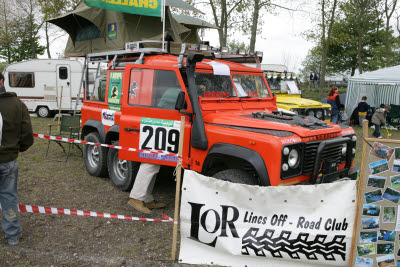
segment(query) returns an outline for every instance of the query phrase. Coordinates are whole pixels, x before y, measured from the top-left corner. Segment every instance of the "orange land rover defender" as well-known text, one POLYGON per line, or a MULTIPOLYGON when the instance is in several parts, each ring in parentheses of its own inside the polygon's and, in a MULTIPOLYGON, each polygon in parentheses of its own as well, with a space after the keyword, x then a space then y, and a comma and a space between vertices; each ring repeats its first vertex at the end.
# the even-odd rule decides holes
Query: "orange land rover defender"
POLYGON ((204 45, 186 47, 183 43, 180 54, 168 53, 169 49, 150 48, 148 42, 127 43, 127 50, 87 55, 87 62, 99 60, 108 62, 107 77, 96 86, 93 92, 86 90, 84 104, 82 108, 82 135, 87 141, 118 145, 138 149, 134 152, 86 145, 84 149, 84 159, 87 170, 93 176, 109 176, 116 187, 122 190, 130 190, 134 182, 140 163, 145 162, 176 167, 180 130, 180 118, 185 115, 184 136, 183 167, 206 175, 233 182, 266 186, 291 185, 307 181, 311 183, 328 182, 347 175, 355 155, 356 137, 352 128, 324 122, 313 117, 277 112, 276 97, 271 93, 262 70, 245 66, 235 62, 259 61, 258 54, 250 56, 224 53, 224 48, 218 50, 204 45))

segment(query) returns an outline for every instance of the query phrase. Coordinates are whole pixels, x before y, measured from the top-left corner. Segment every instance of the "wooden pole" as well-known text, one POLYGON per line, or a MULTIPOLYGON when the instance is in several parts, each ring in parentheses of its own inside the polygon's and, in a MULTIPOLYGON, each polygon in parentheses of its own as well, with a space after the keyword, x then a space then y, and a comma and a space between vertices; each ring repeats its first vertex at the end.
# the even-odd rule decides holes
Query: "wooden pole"
POLYGON ((60 123, 61 115, 61 110, 62 102, 63 90, 63 86, 61 86, 61 90, 60 101, 59 109, 58 118, 58 125, 57 127, 58 131, 57 130, 58 134, 60 131, 60 127, 61 121, 60 123))
POLYGON ((176 171, 176 191, 175 200, 174 219, 173 234, 173 238, 172 249, 171 258, 173 261, 177 260, 177 256, 176 252, 177 248, 177 239, 178 231, 179 213, 180 196, 181 184, 181 177, 182 165, 181 167, 182 159, 182 153, 183 149, 184 135, 185 117, 183 116, 181 117, 180 136, 179 142, 178 159, 178 163, 176 171))
POLYGON ((363 140, 363 148, 361 164, 360 176, 359 178, 357 191, 356 212, 354 224, 352 241, 351 248, 351 252, 349 262, 349 266, 352 266, 352 264, 354 256, 354 248, 356 239, 357 231, 357 225, 359 218, 359 206, 361 202, 363 181, 365 164, 367 151, 367 143, 366 139, 368 138, 368 120, 363 120, 363 131, 362 135, 364 139, 363 140))

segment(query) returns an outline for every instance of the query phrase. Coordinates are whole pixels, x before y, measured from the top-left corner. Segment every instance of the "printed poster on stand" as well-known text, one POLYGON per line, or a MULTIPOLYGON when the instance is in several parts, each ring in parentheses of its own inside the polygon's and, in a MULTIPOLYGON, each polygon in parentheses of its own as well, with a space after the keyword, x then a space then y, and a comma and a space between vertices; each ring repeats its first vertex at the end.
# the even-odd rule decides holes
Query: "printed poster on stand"
POLYGON ((210 178, 191 171, 185 170, 182 188, 181 215, 180 219, 181 227, 181 243, 179 261, 183 263, 198 264, 214 264, 228 266, 348 266, 356 207, 356 181, 347 181, 327 184, 298 186, 274 187, 264 187, 236 184, 210 178))

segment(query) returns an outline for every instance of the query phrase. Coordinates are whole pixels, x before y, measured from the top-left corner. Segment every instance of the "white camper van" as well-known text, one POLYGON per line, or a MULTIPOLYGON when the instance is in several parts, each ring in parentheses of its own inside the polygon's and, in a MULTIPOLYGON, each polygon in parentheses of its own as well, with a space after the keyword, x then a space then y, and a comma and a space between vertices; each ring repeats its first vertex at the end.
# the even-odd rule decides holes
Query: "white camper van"
MULTIPOLYGON (((81 108, 83 96, 83 88, 78 96, 81 82, 84 77, 83 72, 83 64, 77 59, 36 59, 34 60, 24 61, 8 65, 4 71, 5 81, 5 86, 7 91, 17 93, 18 97, 26 104, 30 112, 36 112, 39 117, 49 117, 54 111, 58 111, 61 101, 61 111, 66 112, 75 110, 75 103, 78 99, 77 111, 81 108)), ((89 71, 89 85, 93 87, 97 70, 92 68, 89 71)))

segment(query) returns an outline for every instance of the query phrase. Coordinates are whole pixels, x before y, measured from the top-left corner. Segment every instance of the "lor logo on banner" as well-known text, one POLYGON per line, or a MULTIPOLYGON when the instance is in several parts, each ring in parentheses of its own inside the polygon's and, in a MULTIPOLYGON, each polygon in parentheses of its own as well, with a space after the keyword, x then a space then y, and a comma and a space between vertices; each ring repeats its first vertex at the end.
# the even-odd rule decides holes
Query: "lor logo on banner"
POLYGON ((111 40, 117 39, 117 23, 112 23, 108 24, 108 39, 111 40))

